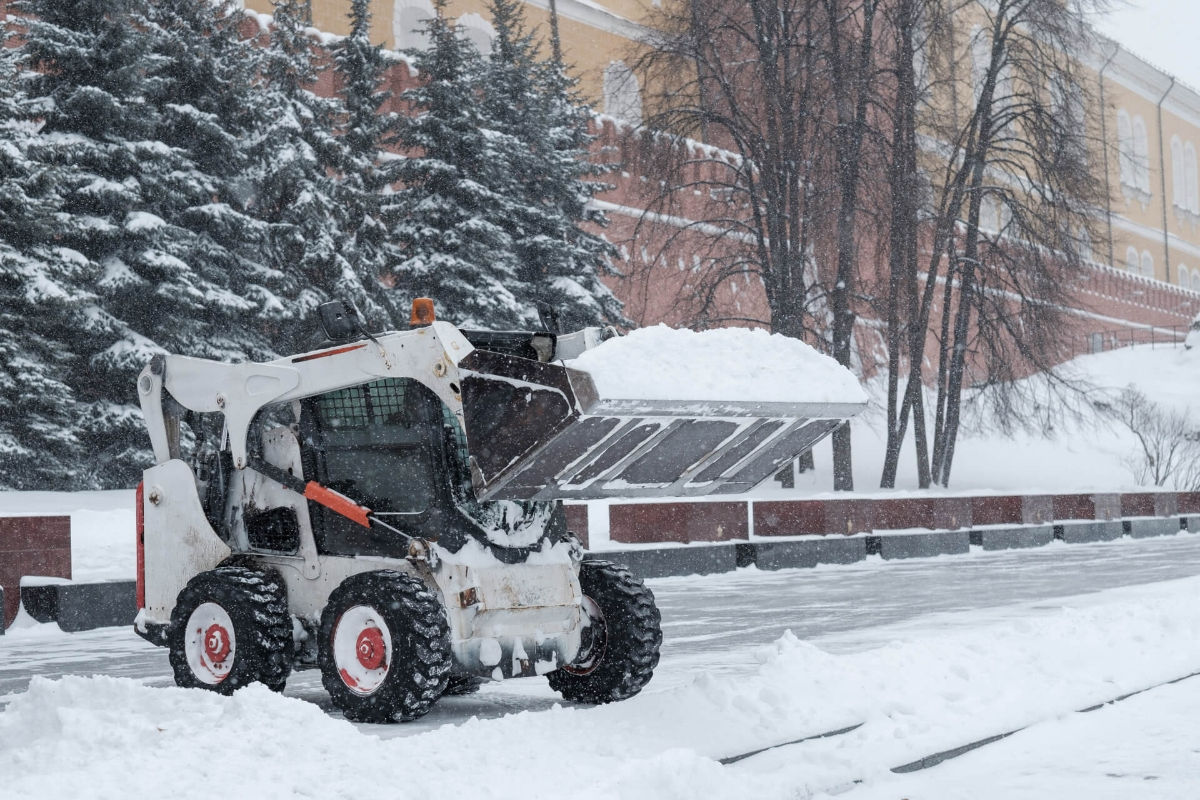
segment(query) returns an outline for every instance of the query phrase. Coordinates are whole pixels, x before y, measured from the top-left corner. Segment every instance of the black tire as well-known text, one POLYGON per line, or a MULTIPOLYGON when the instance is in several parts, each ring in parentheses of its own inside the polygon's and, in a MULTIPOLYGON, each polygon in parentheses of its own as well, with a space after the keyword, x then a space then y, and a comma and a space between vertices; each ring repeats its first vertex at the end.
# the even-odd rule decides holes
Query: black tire
POLYGON ((190 688, 203 688, 227 695, 257 680, 275 691, 282 691, 291 669, 294 645, 292 623, 288 611, 285 587, 281 579, 273 573, 244 566, 221 566, 193 577, 179 594, 167 634, 169 658, 177 685, 190 688), (226 630, 225 619, 232 625, 226 630))
POLYGON ((582 592, 600 610, 599 618, 593 620, 589 641, 575 663, 548 673, 549 685, 567 700, 597 704, 625 700, 637 694, 649 681, 658 662, 662 636, 660 624, 661 618, 651 591, 625 567, 601 560, 591 560, 582 562, 579 574, 582 592))
POLYGON ((355 721, 380 723, 413 720, 427 713, 446 688, 452 663, 448 625, 441 603, 419 578, 395 571, 375 571, 352 576, 334 590, 322 615, 319 644, 319 660, 324 686, 345 717, 355 721), (353 637, 354 644, 346 651, 347 637, 353 637), (342 631, 343 618, 350 627, 342 631))

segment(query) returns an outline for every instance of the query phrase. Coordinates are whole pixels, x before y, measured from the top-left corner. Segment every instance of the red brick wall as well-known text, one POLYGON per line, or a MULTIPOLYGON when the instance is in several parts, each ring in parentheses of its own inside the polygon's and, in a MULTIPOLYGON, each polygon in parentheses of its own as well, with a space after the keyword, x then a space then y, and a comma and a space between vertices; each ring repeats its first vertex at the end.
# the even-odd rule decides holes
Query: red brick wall
POLYGON ((71 522, 69 516, 0 517, 0 583, 4 588, 4 617, 6 627, 15 618, 19 604, 19 585, 21 577, 30 575, 71 578, 71 522))

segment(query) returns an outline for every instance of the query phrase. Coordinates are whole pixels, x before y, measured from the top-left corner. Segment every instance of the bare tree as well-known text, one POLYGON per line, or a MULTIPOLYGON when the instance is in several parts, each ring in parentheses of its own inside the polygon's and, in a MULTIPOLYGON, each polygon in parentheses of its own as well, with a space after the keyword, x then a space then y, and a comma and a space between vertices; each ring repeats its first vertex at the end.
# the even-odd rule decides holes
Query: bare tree
POLYGON ((1188 413, 1166 409, 1152 402, 1141 392, 1128 386, 1110 403, 1100 405, 1101 411, 1118 422, 1134 436, 1138 446, 1136 452, 1126 459, 1126 464, 1137 483, 1163 486, 1170 482, 1179 490, 1192 491, 1200 481, 1200 447, 1197 442, 1200 431, 1188 413))
MULTIPOLYGON (((913 330, 923 332, 920 342, 910 336, 908 379, 896 424, 901 436, 908 413, 920 418, 925 334, 934 336, 938 344, 934 438, 929 452, 918 440, 918 469, 921 480, 948 484, 960 422, 962 395, 968 376, 975 387, 987 390, 1000 410, 1017 376, 1040 370, 1050 375, 1062 359, 1064 310, 1084 261, 1084 242, 1098 240, 1094 228, 1103 201, 1103 179, 1088 165, 1083 76, 1078 61, 1087 38, 1079 6, 1091 0, 965 0, 949 10, 956 20, 975 19, 983 24, 951 40, 945 62, 970 66, 968 80, 954 82, 948 99, 951 109, 970 109, 963 117, 942 114, 949 124, 927 127, 946 155, 929 238, 928 264, 913 330), (931 330, 936 305, 939 316, 931 330)), ((885 465, 884 482, 894 478, 897 448, 885 465)))

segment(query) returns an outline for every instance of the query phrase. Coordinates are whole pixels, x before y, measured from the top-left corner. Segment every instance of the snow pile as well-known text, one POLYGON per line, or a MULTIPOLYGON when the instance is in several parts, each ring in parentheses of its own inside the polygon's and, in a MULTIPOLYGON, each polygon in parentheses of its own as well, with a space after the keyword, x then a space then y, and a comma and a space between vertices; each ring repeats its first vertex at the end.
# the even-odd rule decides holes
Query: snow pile
MULTIPOLYGON (((69 677, 56 681, 37 679, 0 714, 0 767, 6 798, 163 796, 342 797, 376 794, 382 785, 411 797, 448 798, 484 794, 493 799, 526 798, 543 787, 572 798, 795 798, 864 781, 863 793, 897 779, 887 769, 948 747, 1039 722, 1200 668, 1200 577, 1061 600, 925 618, 855 636, 851 649, 826 639, 823 649, 788 635, 757 653, 758 666, 736 674, 704 674, 677 688, 647 692, 623 703, 591 709, 562 707, 467 722, 393 739, 377 737, 389 729, 353 725, 326 715, 317 705, 252 686, 228 698, 197 690, 147 687, 126 679, 69 677), (775 750, 723 767, 715 760, 857 723, 863 726, 845 735, 775 750)), ((1085 753, 1086 737, 1059 740, 1067 762, 1085 753)), ((865 796, 1032 796, 934 793, 865 796)), ((1189 728, 1155 734, 1172 740, 1189 737, 1189 728)))
POLYGON ((848 370, 801 341, 759 329, 727 328, 697 332, 660 325, 636 330, 625 336, 611 339, 565 363, 590 374, 602 399, 811 403, 864 403, 868 400, 856 377, 848 370))

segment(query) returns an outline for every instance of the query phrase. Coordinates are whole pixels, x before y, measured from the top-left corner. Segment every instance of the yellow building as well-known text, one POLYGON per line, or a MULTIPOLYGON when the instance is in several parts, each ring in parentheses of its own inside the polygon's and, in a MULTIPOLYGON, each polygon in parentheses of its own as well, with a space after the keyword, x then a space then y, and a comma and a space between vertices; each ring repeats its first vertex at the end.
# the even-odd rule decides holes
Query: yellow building
POLYGON ((1197 148, 1200 144, 1200 93, 1111 41, 1103 41, 1089 59, 1101 81, 1105 139, 1109 143, 1107 163, 1110 192, 1111 253, 1094 253, 1094 257, 1118 267, 1200 292, 1200 188, 1198 184, 1197 148))
MULTIPOLYGON (((641 119, 641 102, 636 80, 626 65, 635 51, 635 40, 642 28, 638 21, 644 17, 646 7, 658 6, 658 0, 525 0, 525 14, 530 26, 539 30, 545 42, 549 39, 551 5, 555 8, 565 58, 580 79, 580 87, 586 98, 598 111, 635 122, 641 119)), ((433 16, 434 8, 430 0, 372 0, 373 40, 394 50, 420 46, 423 40, 417 31, 422 21, 433 16)), ((486 53, 493 33, 484 0, 449 0, 448 11, 464 29, 469 39, 486 53)), ((312 0, 312 26, 329 33, 344 34, 348 32, 349 0, 312 0)), ((243 0, 247 9, 269 14, 272 9, 270 0, 243 0)))

